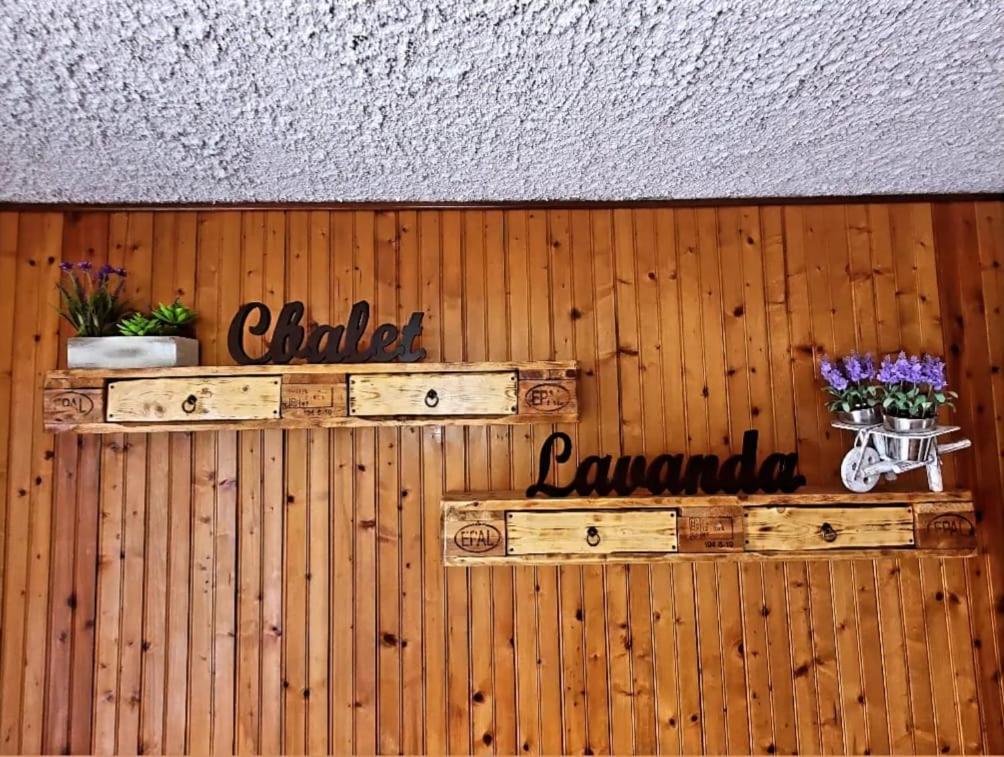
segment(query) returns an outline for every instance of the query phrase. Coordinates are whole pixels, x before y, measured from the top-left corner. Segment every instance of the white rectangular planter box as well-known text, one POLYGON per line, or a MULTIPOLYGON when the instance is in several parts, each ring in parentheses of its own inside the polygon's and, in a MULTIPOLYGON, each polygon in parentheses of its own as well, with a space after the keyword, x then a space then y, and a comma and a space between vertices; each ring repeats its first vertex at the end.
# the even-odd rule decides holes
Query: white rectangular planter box
POLYGON ((174 336, 147 336, 143 337, 121 336, 103 337, 72 337, 67 340, 67 367, 71 369, 78 368, 144 368, 194 366, 199 365, 199 345, 197 339, 174 336))

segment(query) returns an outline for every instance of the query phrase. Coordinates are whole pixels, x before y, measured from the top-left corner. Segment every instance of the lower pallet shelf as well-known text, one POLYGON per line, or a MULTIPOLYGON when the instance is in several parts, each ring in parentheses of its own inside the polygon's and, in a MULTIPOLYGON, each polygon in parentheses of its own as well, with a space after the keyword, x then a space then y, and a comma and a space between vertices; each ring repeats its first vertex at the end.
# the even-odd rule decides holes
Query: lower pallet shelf
POLYGON ((887 492, 858 495, 843 492, 772 495, 530 499, 511 493, 449 495, 442 503, 444 564, 455 566, 550 563, 683 562, 699 560, 856 559, 889 556, 968 557, 976 552, 976 519, 970 491, 934 493, 887 492))

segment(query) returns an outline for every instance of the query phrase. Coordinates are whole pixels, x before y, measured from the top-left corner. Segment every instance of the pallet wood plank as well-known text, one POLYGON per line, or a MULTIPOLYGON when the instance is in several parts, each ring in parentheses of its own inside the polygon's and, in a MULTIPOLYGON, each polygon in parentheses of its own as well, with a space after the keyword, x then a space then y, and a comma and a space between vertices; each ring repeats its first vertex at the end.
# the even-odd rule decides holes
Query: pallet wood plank
POLYGON ((733 561, 787 559, 793 556, 846 560, 885 554, 927 554, 939 557, 965 557, 974 553, 971 545, 920 548, 913 532, 918 511, 935 512, 934 506, 972 519, 973 509, 968 493, 954 491, 938 494, 895 492, 874 495, 824 494, 650 497, 526 498, 517 492, 485 492, 446 496, 442 501, 443 558, 447 565, 499 564, 509 562, 551 563, 733 561), (722 551, 717 537, 707 541, 695 540, 687 552, 677 549, 681 522, 706 519, 709 512, 742 523, 746 533, 737 550, 722 551))
POLYGON ((517 555, 558 553, 567 554, 613 554, 619 552, 671 552, 677 549, 676 513, 672 511, 645 511, 587 512, 566 510, 559 512, 511 512, 507 514, 506 527, 507 553, 517 555))
POLYGON ((565 361, 558 370, 527 369, 546 377, 522 381, 523 367, 540 363, 474 363, 420 364, 422 371, 373 371, 368 367, 360 373, 349 373, 345 364, 317 372, 317 366, 284 366, 282 371, 264 370, 275 366, 203 367, 193 374, 190 369, 158 369, 127 371, 50 371, 46 378, 45 425, 47 430, 104 433, 115 431, 239 430, 243 429, 407 425, 460 425, 542 423, 554 420, 572 421, 578 417, 576 363, 565 361), (551 374, 561 374, 561 379, 545 378, 551 374))
POLYGON ((851 547, 888 547, 905 546, 914 543, 912 511, 909 507, 855 509, 778 507, 774 508, 752 508, 746 511, 746 542, 749 549, 764 551, 783 549, 841 549, 851 547))
POLYGON ((377 375, 353 374, 348 377, 349 414, 355 416, 450 416, 505 415, 517 413, 516 390, 517 378, 515 372, 474 374, 472 375, 443 373, 433 376, 418 374, 394 375, 377 375))
POLYGON ((142 379, 109 382, 107 417, 109 421, 123 422, 163 420, 168 421, 193 420, 236 420, 273 418, 279 416, 279 379, 265 377, 205 379, 193 381, 183 379, 142 379))

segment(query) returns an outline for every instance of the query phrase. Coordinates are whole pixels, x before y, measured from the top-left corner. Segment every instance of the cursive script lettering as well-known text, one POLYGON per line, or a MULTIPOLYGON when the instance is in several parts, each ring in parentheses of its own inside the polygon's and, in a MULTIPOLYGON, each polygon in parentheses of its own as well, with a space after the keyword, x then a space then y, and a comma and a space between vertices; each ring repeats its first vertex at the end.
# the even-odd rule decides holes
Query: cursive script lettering
POLYGON ((425 348, 415 348, 414 343, 422 331, 423 312, 414 312, 401 330, 389 323, 378 325, 368 346, 362 347, 362 338, 370 318, 370 305, 364 301, 354 302, 345 325, 317 325, 308 335, 301 323, 305 310, 303 302, 295 301, 284 304, 275 322, 275 327, 266 352, 258 358, 251 357, 244 348, 243 338, 245 330, 258 337, 267 333, 272 321, 271 310, 262 302, 251 302, 242 306, 231 321, 228 334, 228 350, 237 363, 246 365, 287 364, 298 358, 314 363, 414 362, 426 357, 425 348))
POLYGON ((797 473, 797 453, 771 453, 757 469, 758 431, 749 430, 744 433, 742 453, 728 457, 720 466, 717 455, 695 455, 686 460, 682 454, 661 454, 649 464, 644 456, 622 456, 614 462, 611 456, 588 456, 579 463, 573 481, 564 485, 548 484, 553 459, 557 464, 566 463, 572 455, 572 441, 564 432, 553 433, 545 440, 540 453, 537 482, 527 489, 526 496, 531 497, 541 494, 552 497, 564 497, 574 493, 584 497, 593 494, 604 496, 614 493, 620 496, 628 496, 640 487, 654 494, 696 494, 699 490, 707 494, 725 493, 730 494, 764 492, 793 492, 805 483, 805 477, 797 473))

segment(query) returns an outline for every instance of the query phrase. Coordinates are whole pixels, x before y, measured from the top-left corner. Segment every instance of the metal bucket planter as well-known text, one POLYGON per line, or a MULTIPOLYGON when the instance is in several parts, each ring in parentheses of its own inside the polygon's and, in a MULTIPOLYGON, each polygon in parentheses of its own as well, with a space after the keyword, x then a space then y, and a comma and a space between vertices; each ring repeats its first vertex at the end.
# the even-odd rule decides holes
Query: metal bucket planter
POLYGON ((936 427, 936 418, 911 419, 884 415, 884 425, 887 431, 893 431, 897 435, 881 435, 880 438, 885 447, 885 456, 893 460, 903 462, 925 462, 930 457, 932 446, 936 441, 935 436, 919 437, 913 437, 911 434, 932 429, 936 427))
POLYGON ((838 419, 846 423, 858 425, 872 425, 878 423, 881 418, 881 412, 879 408, 874 407, 872 408, 862 408, 850 411, 838 411, 837 414, 838 419))

